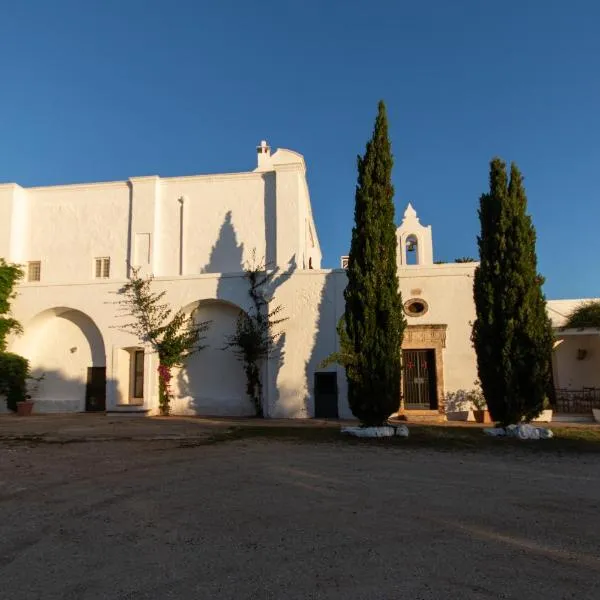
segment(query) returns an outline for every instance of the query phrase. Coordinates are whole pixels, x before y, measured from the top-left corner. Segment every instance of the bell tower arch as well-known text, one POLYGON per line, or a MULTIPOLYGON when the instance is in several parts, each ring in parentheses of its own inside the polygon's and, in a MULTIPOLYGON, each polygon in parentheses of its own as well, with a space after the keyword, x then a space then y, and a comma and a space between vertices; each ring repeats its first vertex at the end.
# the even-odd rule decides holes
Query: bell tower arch
POLYGON ((396 231, 397 243, 397 260, 398 266, 421 266, 433 264, 433 252, 432 233, 431 226, 422 226, 416 212, 410 203, 409 203, 404 213, 403 221, 396 231))

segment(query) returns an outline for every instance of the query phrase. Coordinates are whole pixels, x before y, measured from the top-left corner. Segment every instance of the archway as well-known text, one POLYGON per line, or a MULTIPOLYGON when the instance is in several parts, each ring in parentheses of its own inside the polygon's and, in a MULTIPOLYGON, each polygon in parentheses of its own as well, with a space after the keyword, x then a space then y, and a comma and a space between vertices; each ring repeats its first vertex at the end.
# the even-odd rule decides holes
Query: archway
POLYGON ((189 358, 185 367, 174 373, 172 390, 173 394, 172 412, 178 414, 190 414, 220 416, 248 416, 254 414, 253 407, 246 394, 246 382, 242 366, 230 349, 224 350, 228 335, 234 333, 238 316, 241 310, 239 306, 220 300, 204 300, 184 307, 185 312, 194 314, 194 318, 199 322, 210 321, 210 326, 203 343, 206 347, 189 358))
POLYGON ((413 234, 406 237, 405 246, 405 256, 404 265, 416 265, 420 264, 419 245, 418 237, 413 234))
POLYGON ((32 319, 25 327, 24 334, 17 339, 13 346, 14 351, 28 358, 34 375, 44 374, 36 400, 36 412, 74 412, 86 410, 86 397, 88 410, 103 410, 105 401, 106 361, 105 347, 101 333, 92 319, 81 311, 66 307, 56 307, 44 311, 32 319))

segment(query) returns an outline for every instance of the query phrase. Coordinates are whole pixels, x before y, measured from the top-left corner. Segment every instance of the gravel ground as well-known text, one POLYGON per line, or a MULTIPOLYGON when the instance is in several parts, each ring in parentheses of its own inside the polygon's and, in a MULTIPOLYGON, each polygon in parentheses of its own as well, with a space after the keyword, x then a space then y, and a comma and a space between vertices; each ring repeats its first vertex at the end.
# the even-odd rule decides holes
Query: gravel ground
POLYGON ((45 444, 3 443, 0 447, 0 599, 268 599, 397 599, 513 598, 526 599, 600 599, 600 469, 597 455, 467 452, 321 443, 311 444, 256 439, 184 447, 176 441, 45 444))

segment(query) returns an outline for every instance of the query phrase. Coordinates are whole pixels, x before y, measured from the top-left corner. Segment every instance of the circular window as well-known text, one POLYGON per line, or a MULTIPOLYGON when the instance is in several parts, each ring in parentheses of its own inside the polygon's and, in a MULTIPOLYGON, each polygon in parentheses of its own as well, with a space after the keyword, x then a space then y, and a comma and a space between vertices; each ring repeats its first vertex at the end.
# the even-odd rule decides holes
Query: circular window
POLYGON ((416 317, 424 315, 428 310, 428 305, 426 301, 422 299, 418 298, 414 298, 409 300, 404 303, 404 309, 405 313, 409 316, 416 317))

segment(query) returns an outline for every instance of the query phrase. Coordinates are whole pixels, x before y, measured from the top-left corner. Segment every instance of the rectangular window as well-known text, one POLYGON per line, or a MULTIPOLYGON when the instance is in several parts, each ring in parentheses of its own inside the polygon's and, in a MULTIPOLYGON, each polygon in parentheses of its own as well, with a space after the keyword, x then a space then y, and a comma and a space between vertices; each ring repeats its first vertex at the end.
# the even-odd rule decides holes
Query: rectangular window
POLYGON ((28 277, 28 281, 32 282, 41 281, 41 261, 34 261, 32 262, 28 262, 28 271, 27 269, 28 277))
POLYGON ((143 399, 144 393, 144 351, 142 350, 140 351, 135 351, 134 356, 134 376, 133 397, 136 399, 143 399))
POLYGON ((100 258, 95 258, 95 278, 110 278, 110 258, 106 257, 100 258))

